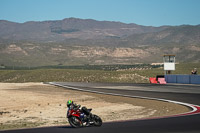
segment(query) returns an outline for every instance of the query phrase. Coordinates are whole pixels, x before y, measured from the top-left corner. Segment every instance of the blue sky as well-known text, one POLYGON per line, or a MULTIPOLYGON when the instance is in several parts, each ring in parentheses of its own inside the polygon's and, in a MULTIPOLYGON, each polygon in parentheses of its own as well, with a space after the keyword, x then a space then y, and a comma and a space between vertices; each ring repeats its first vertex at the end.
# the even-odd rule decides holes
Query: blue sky
POLYGON ((58 20, 71 17, 86 19, 104 20, 113 21, 118 21, 126 23, 134 23, 142 25, 152 26, 171 25, 179 25, 186 24, 195 25, 200 24, 200 0, 0 0, 0 20, 6 20, 23 23, 23 22, 30 21, 58 20))

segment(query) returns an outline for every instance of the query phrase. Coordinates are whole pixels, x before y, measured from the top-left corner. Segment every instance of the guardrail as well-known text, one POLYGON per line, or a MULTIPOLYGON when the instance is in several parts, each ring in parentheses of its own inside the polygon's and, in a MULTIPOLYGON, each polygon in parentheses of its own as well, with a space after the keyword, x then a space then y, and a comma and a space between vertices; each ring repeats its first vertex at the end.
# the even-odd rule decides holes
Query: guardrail
POLYGON ((174 83, 189 84, 200 84, 200 75, 165 75, 165 79, 167 83, 174 83))

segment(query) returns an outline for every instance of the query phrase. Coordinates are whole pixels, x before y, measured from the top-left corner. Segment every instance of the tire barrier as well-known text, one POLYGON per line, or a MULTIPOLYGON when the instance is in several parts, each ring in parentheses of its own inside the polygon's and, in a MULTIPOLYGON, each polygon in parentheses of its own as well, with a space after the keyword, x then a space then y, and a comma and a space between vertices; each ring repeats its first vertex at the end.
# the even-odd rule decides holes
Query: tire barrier
POLYGON ((166 84, 165 77, 164 75, 157 75, 156 78, 152 77, 149 78, 150 83, 153 84, 166 84))

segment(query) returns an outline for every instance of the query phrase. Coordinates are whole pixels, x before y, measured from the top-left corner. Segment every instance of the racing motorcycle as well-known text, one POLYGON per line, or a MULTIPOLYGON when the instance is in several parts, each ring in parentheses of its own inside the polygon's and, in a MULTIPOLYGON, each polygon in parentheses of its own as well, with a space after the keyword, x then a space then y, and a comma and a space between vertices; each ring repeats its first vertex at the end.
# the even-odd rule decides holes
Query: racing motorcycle
MULTIPOLYGON (((68 120, 71 126, 75 128, 77 128, 85 126, 101 126, 102 124, 102 120, 99 116, 92 114, 91 113, 91 117, 89 117, 80 109, 75 110, 71 109, 68 108, 67 115, 68 120)), ((89 112, 93 111, 91 110, 93 109, 88 109, 89 112)))

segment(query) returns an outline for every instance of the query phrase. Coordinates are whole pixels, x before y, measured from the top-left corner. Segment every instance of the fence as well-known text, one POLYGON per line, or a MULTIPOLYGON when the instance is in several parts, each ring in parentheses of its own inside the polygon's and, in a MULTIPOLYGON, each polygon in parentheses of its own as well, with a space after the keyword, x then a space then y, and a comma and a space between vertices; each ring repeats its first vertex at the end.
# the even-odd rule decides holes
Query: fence
POLYGON ((200 84, 200 75, 165 75, 165 79, 167 83, 174 83, 189 84, 200 84))

